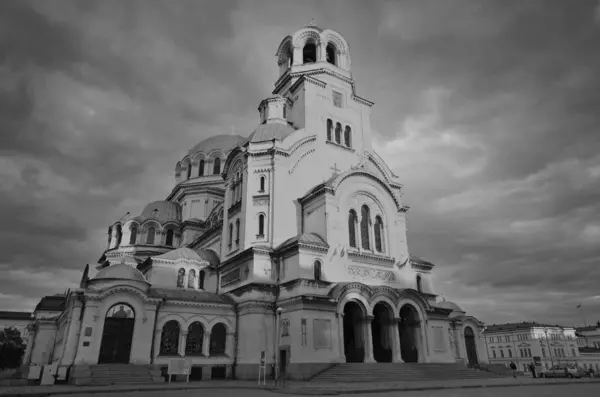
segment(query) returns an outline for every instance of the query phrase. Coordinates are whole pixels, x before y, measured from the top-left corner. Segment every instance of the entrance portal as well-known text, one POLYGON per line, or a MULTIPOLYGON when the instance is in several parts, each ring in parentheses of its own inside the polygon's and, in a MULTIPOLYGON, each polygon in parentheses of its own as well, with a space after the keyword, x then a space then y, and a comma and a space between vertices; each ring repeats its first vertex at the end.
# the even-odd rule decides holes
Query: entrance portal
POLYGON ((122 303, 118 303, 110 308, 106 315, 99 356, 98 363, 129 363, 133 334, 135 318, 135 312, 129 305, 122 303))
POLYGON ((376 362, 392 362, 392 354, 393 350, 392 346, 392 311, 387 304, 381 302, 376 304, 373 311, 374 317, 373 321, 371 322, 373 343, 373 356, 376 362))
POLYGON ((479 364, 478 360, 476 344, 474 332, 471 327, 466 326, 464 330, 465 343, 466 347, 468 363, 469 367, 479 364))
POLYGON ((344 351, 347 363, 355 363, 364 362, 365 353, 364 348, 365 347, 364 340, 364 314, 362 309, 357 302, 347 302, 344 307, 343 325, 344 341, 344 351))
POLYGON ((400 322, 398 326, 401 348, 401 356, 404 362, 410 362, 415 363, 419 361, 419 350, 418 352, 420 337, 420 323, 417 311, 412 305, 403 305, 400 311, 400 322))

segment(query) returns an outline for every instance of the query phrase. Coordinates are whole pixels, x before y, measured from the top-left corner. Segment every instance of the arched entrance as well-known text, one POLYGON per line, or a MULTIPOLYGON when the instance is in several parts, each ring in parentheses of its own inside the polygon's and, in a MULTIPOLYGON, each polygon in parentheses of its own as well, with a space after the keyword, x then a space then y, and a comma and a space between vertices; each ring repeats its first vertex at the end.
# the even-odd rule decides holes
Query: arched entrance
POLYGON ((119 303, 112 306, 106 313, 98 363, 129 363, 135 320, 135 313, 132 307, 124 303, 119 303))
POLYGON ((469 366, 473 366, 479 364, 478 360, 476 343, 475 339, 475 335, 473 329, 468 326, 464 328, 464 333, 468 364, 469 366))
POLYGON ((344 341, 344 351, 347 363, 358 363, 364 361, 365 353, 364 333, 365 315, 361 307, 357 302, 347 302, 344 307, 343 325, 344 341))
POLYGON ((398 327, 401 349, 401 357, 404 362, 408 362, 415 363, 419 361, 420 333, 420 320, 416 310, 412 305, 404 304, 400 310, 400 321, 398 327))
POLYGON ((373 357, 376 362, 392 362, 393 346, 392 333, 392 329, 393 312, 389 305, 380 301, 375 306, 373 310, 374 317, 371 323, 372 336, 373 340, 373 357))

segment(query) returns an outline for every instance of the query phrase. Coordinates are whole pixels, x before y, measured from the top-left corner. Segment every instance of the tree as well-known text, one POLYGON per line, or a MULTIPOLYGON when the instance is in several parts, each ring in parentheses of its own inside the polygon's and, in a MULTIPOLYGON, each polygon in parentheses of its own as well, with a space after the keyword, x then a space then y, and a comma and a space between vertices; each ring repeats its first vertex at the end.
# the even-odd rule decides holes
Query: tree
POLYGON ((19 330, 13 327, 10 327, 0 330, 0 370, 3 370, 7 368, 16 368, 20 365, 21 359, 25 350, 25 346, 19 330))

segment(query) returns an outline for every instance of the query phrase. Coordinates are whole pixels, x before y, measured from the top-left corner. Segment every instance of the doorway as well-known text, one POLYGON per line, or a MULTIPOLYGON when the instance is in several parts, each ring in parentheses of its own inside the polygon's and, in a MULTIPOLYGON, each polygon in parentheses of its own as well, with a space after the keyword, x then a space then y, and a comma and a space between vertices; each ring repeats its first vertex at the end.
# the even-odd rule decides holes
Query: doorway
POLYGON ((413 306, 406 304, 400 309, 400 322, 398 326, 401 348, 401 356, 403 361, 407 363, 417 363, 419 360, 420 323, 417 311, 413 306))
POLYGON ((392 362, 392 354, 393 350, 392 346, 392 335, 390 331, 392 330, 392 309, 386 303, 380 302, 375 305, 373 312, 374 317, 371 326, 373 342, 373 357, 376 362, 392 362))
POLYGON ((107 363, 129 363, 132 343, 135 319, 135 312, 129 305, 122 303, 118 303, 110 308, 107 313, 105 318, 99 357, 98 364, 107 363))
POLYGON ((467 326, 464 330, 464 334, 468 363, 469 367, 471 367, 479 364, 478 360, 476 343, 475 339, 475 335, 473 329, 467 326))
POLYGON ((344 307, 343 325, 344 341, 344 351, 347 363, 360 363, 364 362, 365 353, 364 350, 364 331, 363 331, 365 322, 362 308, 355 302, 347 302, 344 307))

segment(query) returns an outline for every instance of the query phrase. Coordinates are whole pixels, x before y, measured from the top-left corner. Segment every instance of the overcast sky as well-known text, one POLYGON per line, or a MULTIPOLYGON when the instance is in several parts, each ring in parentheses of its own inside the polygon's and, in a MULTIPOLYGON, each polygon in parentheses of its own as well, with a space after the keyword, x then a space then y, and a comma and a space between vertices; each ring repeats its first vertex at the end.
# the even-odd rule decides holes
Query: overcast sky
POLYGON ((570 325, 583 323, 576 305, 582 301, 589 324, 600 319, 600 5, 595 0, 299 1, 102 0, 20 1, 1 0, 0 5, 0 220, 0 310, 32 310, 40 296, 76 287, 86 263, 95 264, 106 245, 108 227, 128 211, 136 215, 148 201, 164 199, 173 187, 175 163, 195 144, 210 135, 235 132, 247 136, 258 123, 257 105, 271 92, 278 70, 274 54, 282 38, 315 19, 317 26, 338 30, 348 40, 358 94, 376 103, 372 116, 376 148, 405 185, 410 252, 434 262, 438 291, 486 323, 532 320, 570 325))

